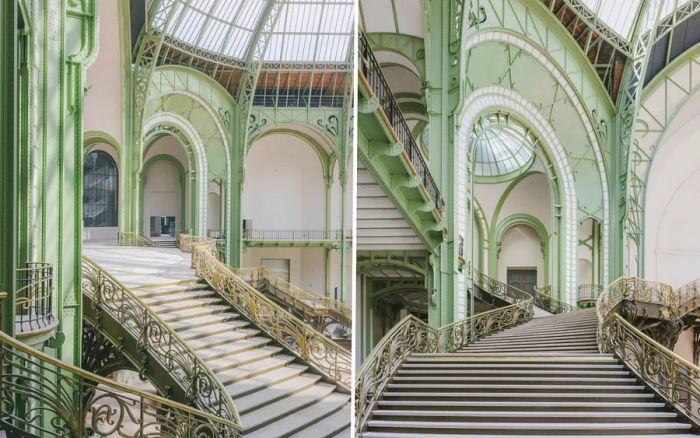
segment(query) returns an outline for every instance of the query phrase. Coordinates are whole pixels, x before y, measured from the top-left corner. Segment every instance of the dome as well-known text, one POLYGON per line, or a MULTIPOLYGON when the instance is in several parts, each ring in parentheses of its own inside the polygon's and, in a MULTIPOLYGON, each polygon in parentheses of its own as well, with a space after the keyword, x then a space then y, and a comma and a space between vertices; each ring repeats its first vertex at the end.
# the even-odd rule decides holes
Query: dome
MULTIPOLYGON (((174 15, 166 29, 166 41, 199 56, 218 59, 227 58, 236 61, 245 61, 249 52, 269 18, 266 12, 271 2, 277 2, 282 0, 176 0, 174 15)), ((284 0, 262 60, 269 63, 318 64, 348 63, 352 52, 353 0, 284 0)))
POLYGON ((491 177, 514 176, 527 169, 534 159, 534 150, 537 139, 526 127, 510 115, 502 113, 494 113, 480 118, 475 124, 471 136, 471 145, 475 154, 475 176, 480 177, 491 177))

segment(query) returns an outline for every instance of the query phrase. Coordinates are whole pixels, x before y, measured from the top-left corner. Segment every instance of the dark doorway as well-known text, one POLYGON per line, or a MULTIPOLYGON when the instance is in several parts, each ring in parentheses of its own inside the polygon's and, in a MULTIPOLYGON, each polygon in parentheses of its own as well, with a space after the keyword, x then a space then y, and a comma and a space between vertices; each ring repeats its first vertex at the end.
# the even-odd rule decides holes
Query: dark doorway
POLYGON ((507 283, 512 286, 529 293, 534 292, 534 288, 537 283, 537 269, 509 269, 507 271, 507 283))
POLYGON ((150 216, 150 236, 153 237, 169 236, 174 237, 177 231, 176 226, 176 216, 150 216))

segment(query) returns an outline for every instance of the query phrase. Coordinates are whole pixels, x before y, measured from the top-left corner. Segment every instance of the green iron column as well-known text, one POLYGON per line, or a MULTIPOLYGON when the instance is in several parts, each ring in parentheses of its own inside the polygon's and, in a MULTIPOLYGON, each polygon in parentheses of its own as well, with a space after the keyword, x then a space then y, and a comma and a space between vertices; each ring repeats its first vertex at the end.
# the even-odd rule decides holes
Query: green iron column
MULTIPOLYGON (((325 230, 326 238, 330 237, 331 221, 331 203, 332 195, 333 177, 330 169, 326 169, 327 174, 324 175, 325 191, 325 230)), ((330 297, 331 293, 331 248, 324 248, 325 256, 324 261, 325 283, 325 295, 330 297)))

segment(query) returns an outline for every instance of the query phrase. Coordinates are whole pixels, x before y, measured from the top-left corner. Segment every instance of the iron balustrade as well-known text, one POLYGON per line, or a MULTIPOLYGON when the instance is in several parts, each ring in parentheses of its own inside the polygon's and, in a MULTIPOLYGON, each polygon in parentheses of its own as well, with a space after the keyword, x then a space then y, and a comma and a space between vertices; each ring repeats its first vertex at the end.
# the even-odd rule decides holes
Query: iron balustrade
POLYGON ((53 281, 53 267, 50 263, 38 262, 27 262, 24 268, 17 269, 16 311, 16 330, 17 334, 29 333, 51 327, 56 321, 52 311, 53 281))
POLYGON ((208 237, 215 239, 220 240, 226 239, 226 230, 216 229, 209 229, 207 233, 208 237))
POLYGON ((302 229, 243 229, 243 236, 244 240, 257 241, 319 241, 323 240, 338 241, 343 240, 343 234, 342 230, 324 230, 302 229))
POLYGON ((578 301, 595 301, 603 290, 603 286, 599 284, 582 284, 578 286, 578 301))
POLYGON ((445 202, 434 180, 424 157, 412 134, 396 99, 393 94, 364 33, 359 33, 359 44, 360 70, 379 102, 382 109, 415 170, 420 177, 424 187, 440 213, 444 211, 445 202))

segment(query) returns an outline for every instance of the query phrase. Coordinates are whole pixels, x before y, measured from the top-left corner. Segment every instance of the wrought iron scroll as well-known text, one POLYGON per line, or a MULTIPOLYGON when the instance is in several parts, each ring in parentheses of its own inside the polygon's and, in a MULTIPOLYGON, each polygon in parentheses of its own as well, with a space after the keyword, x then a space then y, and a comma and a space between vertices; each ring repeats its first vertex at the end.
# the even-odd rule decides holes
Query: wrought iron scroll
POLYGON ((159 246, 152 240, 141 233, 131 232, 119 232, 118 237, 118 244, 121 246, 153 247, 159 246))
POLYGON ((53 304, 53 267, 50 263, 36 262, 27 262, 24 268, 17 269, 16 311, 16 334, 21 335, 28 335, 55 326, 56 320, 52 312, 53 304))
POLYGON ((0 332, 0 403, 1 421, 18 431, 34 436, 63 438, 72 437, 203 437, 237 438, 241 436, 240 427, 232 421, 203 412, 188 406, 117 383, 55 359, 0 332))
POLYGON ((288 312, 236 275, 233 270, 218 259, 216 253, 215 240, 189 246, 192 252, 192 264, 198 276, 207 281, 211 287, 247 318, 267 334, 284 346, 291 352, 306 361, 312 368, 337 384, 345 391, 350 391, 352 362, 351 353, 288 312))
POLYGON ((82 292, 91 302, 93 307, 99 311, 108 313, 150 356, 161 364, 181 386, 192 403, 205 412, 225 419, 236 424, 240 424, 240 418, 233 401, 227 391, 213 373, 174 331, 155 313, 145 304, 95 263, 83 256, 82 269, 82 292))

